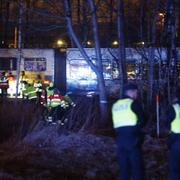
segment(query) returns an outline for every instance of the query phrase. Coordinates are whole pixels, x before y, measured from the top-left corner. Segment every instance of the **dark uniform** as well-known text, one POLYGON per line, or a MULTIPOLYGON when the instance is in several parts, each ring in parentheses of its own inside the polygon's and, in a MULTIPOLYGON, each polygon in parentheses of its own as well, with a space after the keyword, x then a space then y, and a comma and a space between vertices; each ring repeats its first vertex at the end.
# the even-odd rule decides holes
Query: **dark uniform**
MULTIPOLYGON (((179 180, 180 178, 180 97, 178 97, 176 101, 173 104, 168 110, 167 115, 167 126, 170 132, 168 140, 169 152, 169 161, 170 175, 170 179, 175 180, 179 180)), ((179 91, 178 93, 180 94, 179 91)))
MULTIPOLYGON (((117 143, 118 147, 118 161, 120 168, 120 175, 119 179, 122 180, 128 180, 132 179, 135 180, 139 180, 143 179, 143 170, 141 154, 141 149, 140 147, 142 143, 142 135, 141 130, 140 132, 141 127, 145 125, 145 119, 143 111, 141 107, 137 101, 126 95, 121 99, 114 103, 113 108, 112 106, 113 125, 117 135, 116 138, 117 143)), ((129 88, 133 88, 133 86, 131 87, 129 88)))
POLYGON ((9 88, 9 84, 7 76, 5 74, 7 73, 3 72, 2 73, 0 77, 0 83, 1 95, 2 97, 6 97, 7 95, 7 89, 9 88))

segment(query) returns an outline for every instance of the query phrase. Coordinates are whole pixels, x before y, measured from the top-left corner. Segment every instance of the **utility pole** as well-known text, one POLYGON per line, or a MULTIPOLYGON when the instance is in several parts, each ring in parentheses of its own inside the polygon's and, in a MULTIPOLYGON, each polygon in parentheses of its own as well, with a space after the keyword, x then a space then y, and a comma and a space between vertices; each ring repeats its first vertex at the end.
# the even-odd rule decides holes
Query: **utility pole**
POLYGON ((22 54, 22 18, 23 8, 23 4, 22 0, 19 0, 19 10, 18 25, 18 48, 17 63, 17 74, 16 81, 17 79, 16 84, 16 99, 18 95, 19 80, 20 78, 20 69, 22 54))

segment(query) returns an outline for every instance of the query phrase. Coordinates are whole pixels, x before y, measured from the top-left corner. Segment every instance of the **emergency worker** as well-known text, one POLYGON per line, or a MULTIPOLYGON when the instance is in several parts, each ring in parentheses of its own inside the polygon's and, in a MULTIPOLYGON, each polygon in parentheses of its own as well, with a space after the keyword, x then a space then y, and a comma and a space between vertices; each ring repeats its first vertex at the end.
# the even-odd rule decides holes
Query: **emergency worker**
POLYGON ((44 106, 48 105, 47 104, 47 97, 46 90, 44 89, 42 89, 40 97, 40 104, 44 106))
POLYGON ((25 71, 21 71, 19 81, 20 79, 20 82, 26 81, 27 83, 28 79, 28 78, 26 74, 25 75, 25 71))
POLYGON ((42 85, 42 79, 40 75, 37 75, 37 78, 35 82, 34 83, 34 87, 38 88, 37 89, 37 102, 40 103, 41 103, 41 97, 42 91, 42 87, 43 83, 42 85))
POLYGON ((124 86, 123 98, 118 100, 113 104, 112 109, 112 114, 113 126, 116 132, 116 138, 118 149, 118 161, 120 169, 120 174, 119 179, 122 180, 142 180, 143 178, 143 169, 141 153, 142 136, 141 129, 145 124, 145 118, 144 113, 139 103, 136 101, 138 93, 138 89, 136 85, 131 83, 130 83, 124 86))
POLYGON ((11 97, 13 96, 13 92, 15 95, 15 85, 16 87, 15 80, 15 76, 11 73, 13 72, 9 72, 8 76, 7 76, 9 84, 9 89, 8 90, 11 97))
POLYGON ((64 97, 65 103, 67 108, 71 105, 73 107, 77 106, 76 105, 72 100, 68 94, 64 95, 64 97))
POLYGON ((26 90, 25 91, 25 95, 29 101, 30 100, 32 102, 37 102, 37 90, 36 86, 35 88, 33 84, 28 84, 26 90))
POLYGON ((49 85, 49 86, 46 87, 47 98, 53 93, 54 85, 54 83, 52 81, 49 85))
POLYGON ((51 121, 55 121, 59 119, 60 118, 61 110, 65 105, 64 97, 61 95, 57 88, 55 88, 54 87, 53 92, 49 97, 48 95, 47 101, 47 105, 49 109, 49 116, 48 120, 51 121))
POLYGON ((23 91, 24 93, 26 90, 28 80, 29 80, 26 74, 25 75, 25 71, 21 71, 19 79, 20 88, 19 86, 20 90, 20 95, 23 99, 24 97, 23 91))
POLYGON ((180 139, 180 87, 178 87, 176 91, 176 98, 173 103, 169 108, 167 112, 167 127, 170 133, 169 134, 168 142, 169 152, 169 161, 170 179, 173 180, 179 180, 180 178, 180 139))
POLYGON ((22 98, 24 99, 28 99, 28 87, 31 85, 26 82, 28 81, 24 81, 24 85, 22 91, 22 98))
POLYGON ((41 115, 42 113, 42 119, 46 121, 52 121, 52 117, 50 116, 49 115, 51 111, 51 107, 47 105, 47 101, 49 100, 47 100, 50 95, 53 94, 54 84, 52 81, 47 87, 43 87, 40 95, 40 103, 42 106, 42 110, 41 115))
POLYGON ((2 95, 1 93, 2 98, 3 97, 6 97, 7 95, 7 89, 9 88, 9 84, 8 79, 5 72, 2 72, 0 78, 0 86, 2 95))

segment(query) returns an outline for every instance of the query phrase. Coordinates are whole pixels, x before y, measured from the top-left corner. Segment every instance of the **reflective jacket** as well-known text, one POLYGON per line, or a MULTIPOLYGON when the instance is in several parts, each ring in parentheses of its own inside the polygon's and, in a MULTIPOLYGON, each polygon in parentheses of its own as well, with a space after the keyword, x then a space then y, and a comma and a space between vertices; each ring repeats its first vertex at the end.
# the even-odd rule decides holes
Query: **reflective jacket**
POLYGON ((58 93, 53 92, 53 94, 52 94, 48 97, 47 98, 47 105, 51 107, 63 106, 62 107, 65 105, 64 97, 58 93))
POLYGON ((45 105, 46 105, 47 101, 47 97, 46 90, 42 89, 42 91, 40 97, 40 104, 45 105))
POLYGON ((47 98, 51 95, 52 95, 54 91, 52 87, 54 86, 49 86, 47 87, 46 88, 47 98), (49 89, 52 88, 51 90, 49 89))
POLYGON ((129 98, 124 98, 126 99, 121 99, 119 100, 113 105, 112 110, 112 114, 113 124, 114 128, 116 128, 128 126, 136 126, 137 124, 138 119, 136 114, 132 111, 131 106, 133 102, 133 100, 129 98))
POLYGON ((3 76, 0 77, 0 88, 3 88, 1 89, 5 88, 5 89, 9 88, 8 78, 7 77, 3 75, 3 76))
POLYGON ((37 92, 42 92, 42 83, 39 81, 34 83, 34 87, 38 88, 37 89, 37 92))
POLYGON ((177 102, 177 104, 174 104, 173 106, 175 113, 175 118, 172 120, 170 130, 172 131, 170 132, 176 133, 180 133, 180 106, 177 102))
POLYGON ((33 86, 28 86, 25 91, 25 96, 27 96, 29 100, 36 99, 37 97, 37 88, 33 86))

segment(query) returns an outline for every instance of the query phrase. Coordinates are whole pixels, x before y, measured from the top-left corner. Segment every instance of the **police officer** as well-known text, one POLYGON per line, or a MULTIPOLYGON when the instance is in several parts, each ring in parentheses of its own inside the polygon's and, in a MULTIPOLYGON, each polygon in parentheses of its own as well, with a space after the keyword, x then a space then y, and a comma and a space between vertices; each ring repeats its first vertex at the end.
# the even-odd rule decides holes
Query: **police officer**
POLYGON ((131 83, 128 84, 124 86, 123 98, 118 100, 113 104, 112 109, 112 114, 113 126, 116 132, 116 138, 118 149, 118 161, 120 168, 120 174, 119 179, 122 180, 131 180, 129 179, 138 180, 142 180, 143 178, 143 170, 140 146, 142 142, 141 139, 141 129, 145 124, 145 119, 143 111, 139 103, 136 101, 138 93, 138 89, 136 85, 131 83))
POLYGON ((169 136, 168 140, 169 152, 169 163, 170 175, 170 179, 175 180, 179 180, 180 178, 180 87, 178 87, 177 90, 176 94, 176 98, 173 103, 169 108, 167 112, 167 126, 170 133, 169 136))

